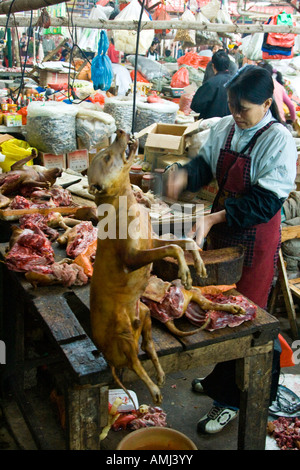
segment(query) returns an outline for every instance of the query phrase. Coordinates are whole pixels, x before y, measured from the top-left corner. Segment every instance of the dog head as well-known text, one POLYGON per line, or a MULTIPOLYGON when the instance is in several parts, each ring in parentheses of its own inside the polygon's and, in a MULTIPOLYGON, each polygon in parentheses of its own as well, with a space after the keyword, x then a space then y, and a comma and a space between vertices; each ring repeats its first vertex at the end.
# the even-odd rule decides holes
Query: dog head
POLYGON ((122 130, 117 130, 115 141, 108 147, 97 154, 92 161, 89 167, 88 172, 89 192, 96 196, 111 196, 118 194, 123 185, 129 183, 129 171, 133 161, 138 145, 138 140, 131 139, 129 134, 122 130))

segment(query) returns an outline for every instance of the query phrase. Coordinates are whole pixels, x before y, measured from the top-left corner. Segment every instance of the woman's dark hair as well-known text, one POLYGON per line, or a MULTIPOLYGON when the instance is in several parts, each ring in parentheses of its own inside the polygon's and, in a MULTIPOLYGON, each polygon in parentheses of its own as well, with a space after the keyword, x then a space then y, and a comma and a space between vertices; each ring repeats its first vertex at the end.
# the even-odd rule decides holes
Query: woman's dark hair
POLYGON ((284 83, 282 75, 279 71, 275 71, 272 66, 272 65, 266 62, 260 62, 257 64, 261 67, 266 69, 272 76, 276 73, 276 80, 282 85, 284 85, 284 83))
POLYGON ((225 86, 230 97, 230 100, 234 108, 238 111, 241 109, 241 101, 244 100, 259 105, 263 104, 269 97, 273 99, 270 109, 274 118, 282 123, 276 103, 273 97, 274 86, 272 77, 269 72, 265 69, 256 65, 244 65, 229 81, 225 86))

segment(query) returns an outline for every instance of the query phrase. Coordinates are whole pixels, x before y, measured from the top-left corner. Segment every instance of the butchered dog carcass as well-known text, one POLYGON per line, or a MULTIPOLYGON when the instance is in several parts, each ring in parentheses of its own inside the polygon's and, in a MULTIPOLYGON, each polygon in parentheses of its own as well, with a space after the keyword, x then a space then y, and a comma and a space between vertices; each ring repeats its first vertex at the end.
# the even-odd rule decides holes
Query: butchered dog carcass
POLYGON ((206 273, 204 264, 200 257, 197 245, 191 240, 164 241, 153 237, 149 213, 143 206, 137 203, 130 184, 129 171, 135 156, 138 142, 130 140, 130 136, 122 130, 118 130, 116 139, 113 144, 96 155, 92 161, 88 171, 89 190, 95 197, 99 217, 97 250, 90 290, 90 302, 92 337, 95 343, 111 367, 113 375, 118 384, 123 387, 116 374, 116 369, 127 367, 134 371, 149 389, 155 403, 160 403, 162 398, 159 387, 164 383, 164 373, 158 359, 152 339, 150 311, 140 300, 150 278, 153 261, 170 256, 178 260, 178 276, 186 289, 192 288, 192 279, 184 255, 183 249, 187 243, 193 254, 196 270, 200 276, 205 277, 206 273), (140 336, 142 336, 141 346, 151 359, 156 369, 158 386, 153 382, 144 369, 138 358, 140 336), (105 221, 112 230, 107 233, 102 233, 105 221), (127 228, 126 237, 124 233, 124 223, 127 228), (136 231, 132 227, 139 227, 136 231))

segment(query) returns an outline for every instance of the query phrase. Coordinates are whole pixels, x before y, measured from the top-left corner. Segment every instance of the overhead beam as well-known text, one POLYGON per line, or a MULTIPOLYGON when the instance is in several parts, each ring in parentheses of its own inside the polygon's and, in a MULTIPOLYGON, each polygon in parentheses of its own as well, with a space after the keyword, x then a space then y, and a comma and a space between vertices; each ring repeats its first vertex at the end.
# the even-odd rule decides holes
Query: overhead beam
POLYGON ((64 0, 14 0, 16 1, 10 0, 5 0, 0 3, 0 14, 6 14, 19 12, 35 10, 46 7, 62 3, 68 3, 64 0))
MULTIPOLYGON (((141 25, 141 31, 144 30, 158 29, 162 30, 169 29, 177 29, 203 31, 222 33, 250 34, 260 32, 269 32, 300 34, 300 26, 277 25, 255 24, 221 24, 217 23, 201 24, 198 22, 189 22, 169 20, 167 21, 144 21, 141 25)), ((72 20, 72 26, 87 28, 113 30, 137 30, 138 24, 138 20, 129 21, 107 20, 91 20, 88 18, 83 18, 74 16, 72 20)), ((30 18, 20 17, 16 17, 9 20, 9 27, 25 27, 30 25, 30 18)), ((70 22, 69 18, 51 18, 51 26, 58 27, 70 27, 70 22)), ((6 17, 0 17, 0 26, 6 26, 6 17)), ((34 27, 39 19, 33 17, 32 26, 34 27)))

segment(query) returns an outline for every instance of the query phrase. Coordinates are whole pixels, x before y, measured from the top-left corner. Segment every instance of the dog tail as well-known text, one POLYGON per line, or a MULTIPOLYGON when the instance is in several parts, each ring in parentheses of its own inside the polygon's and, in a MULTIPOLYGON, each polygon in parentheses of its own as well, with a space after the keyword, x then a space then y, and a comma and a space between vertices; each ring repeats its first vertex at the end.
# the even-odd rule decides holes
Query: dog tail
POLYGON ((183 331, 178 329, 175 325, 173 321, 174 320, 170 320, 165 323, 165 325, 169 330, 172 333, 177 336, 182 337, 190 336, 195 334, 205 329, 205 328, 208 324, 210 320, 210 317, 208 317, 208 318, 205 322, 201 327, 194 330, 188 331, 183 331))
POLYGON ((122 383, 118 376, 117 375, 116 370, 114 366, 110 365, 112 373, 112 375, 115 381, 120 388, 122 388, 127 395, 131 401, 134 407, 135 411, 137 411, 135 403, 129 392, 126 388, 122 383))

